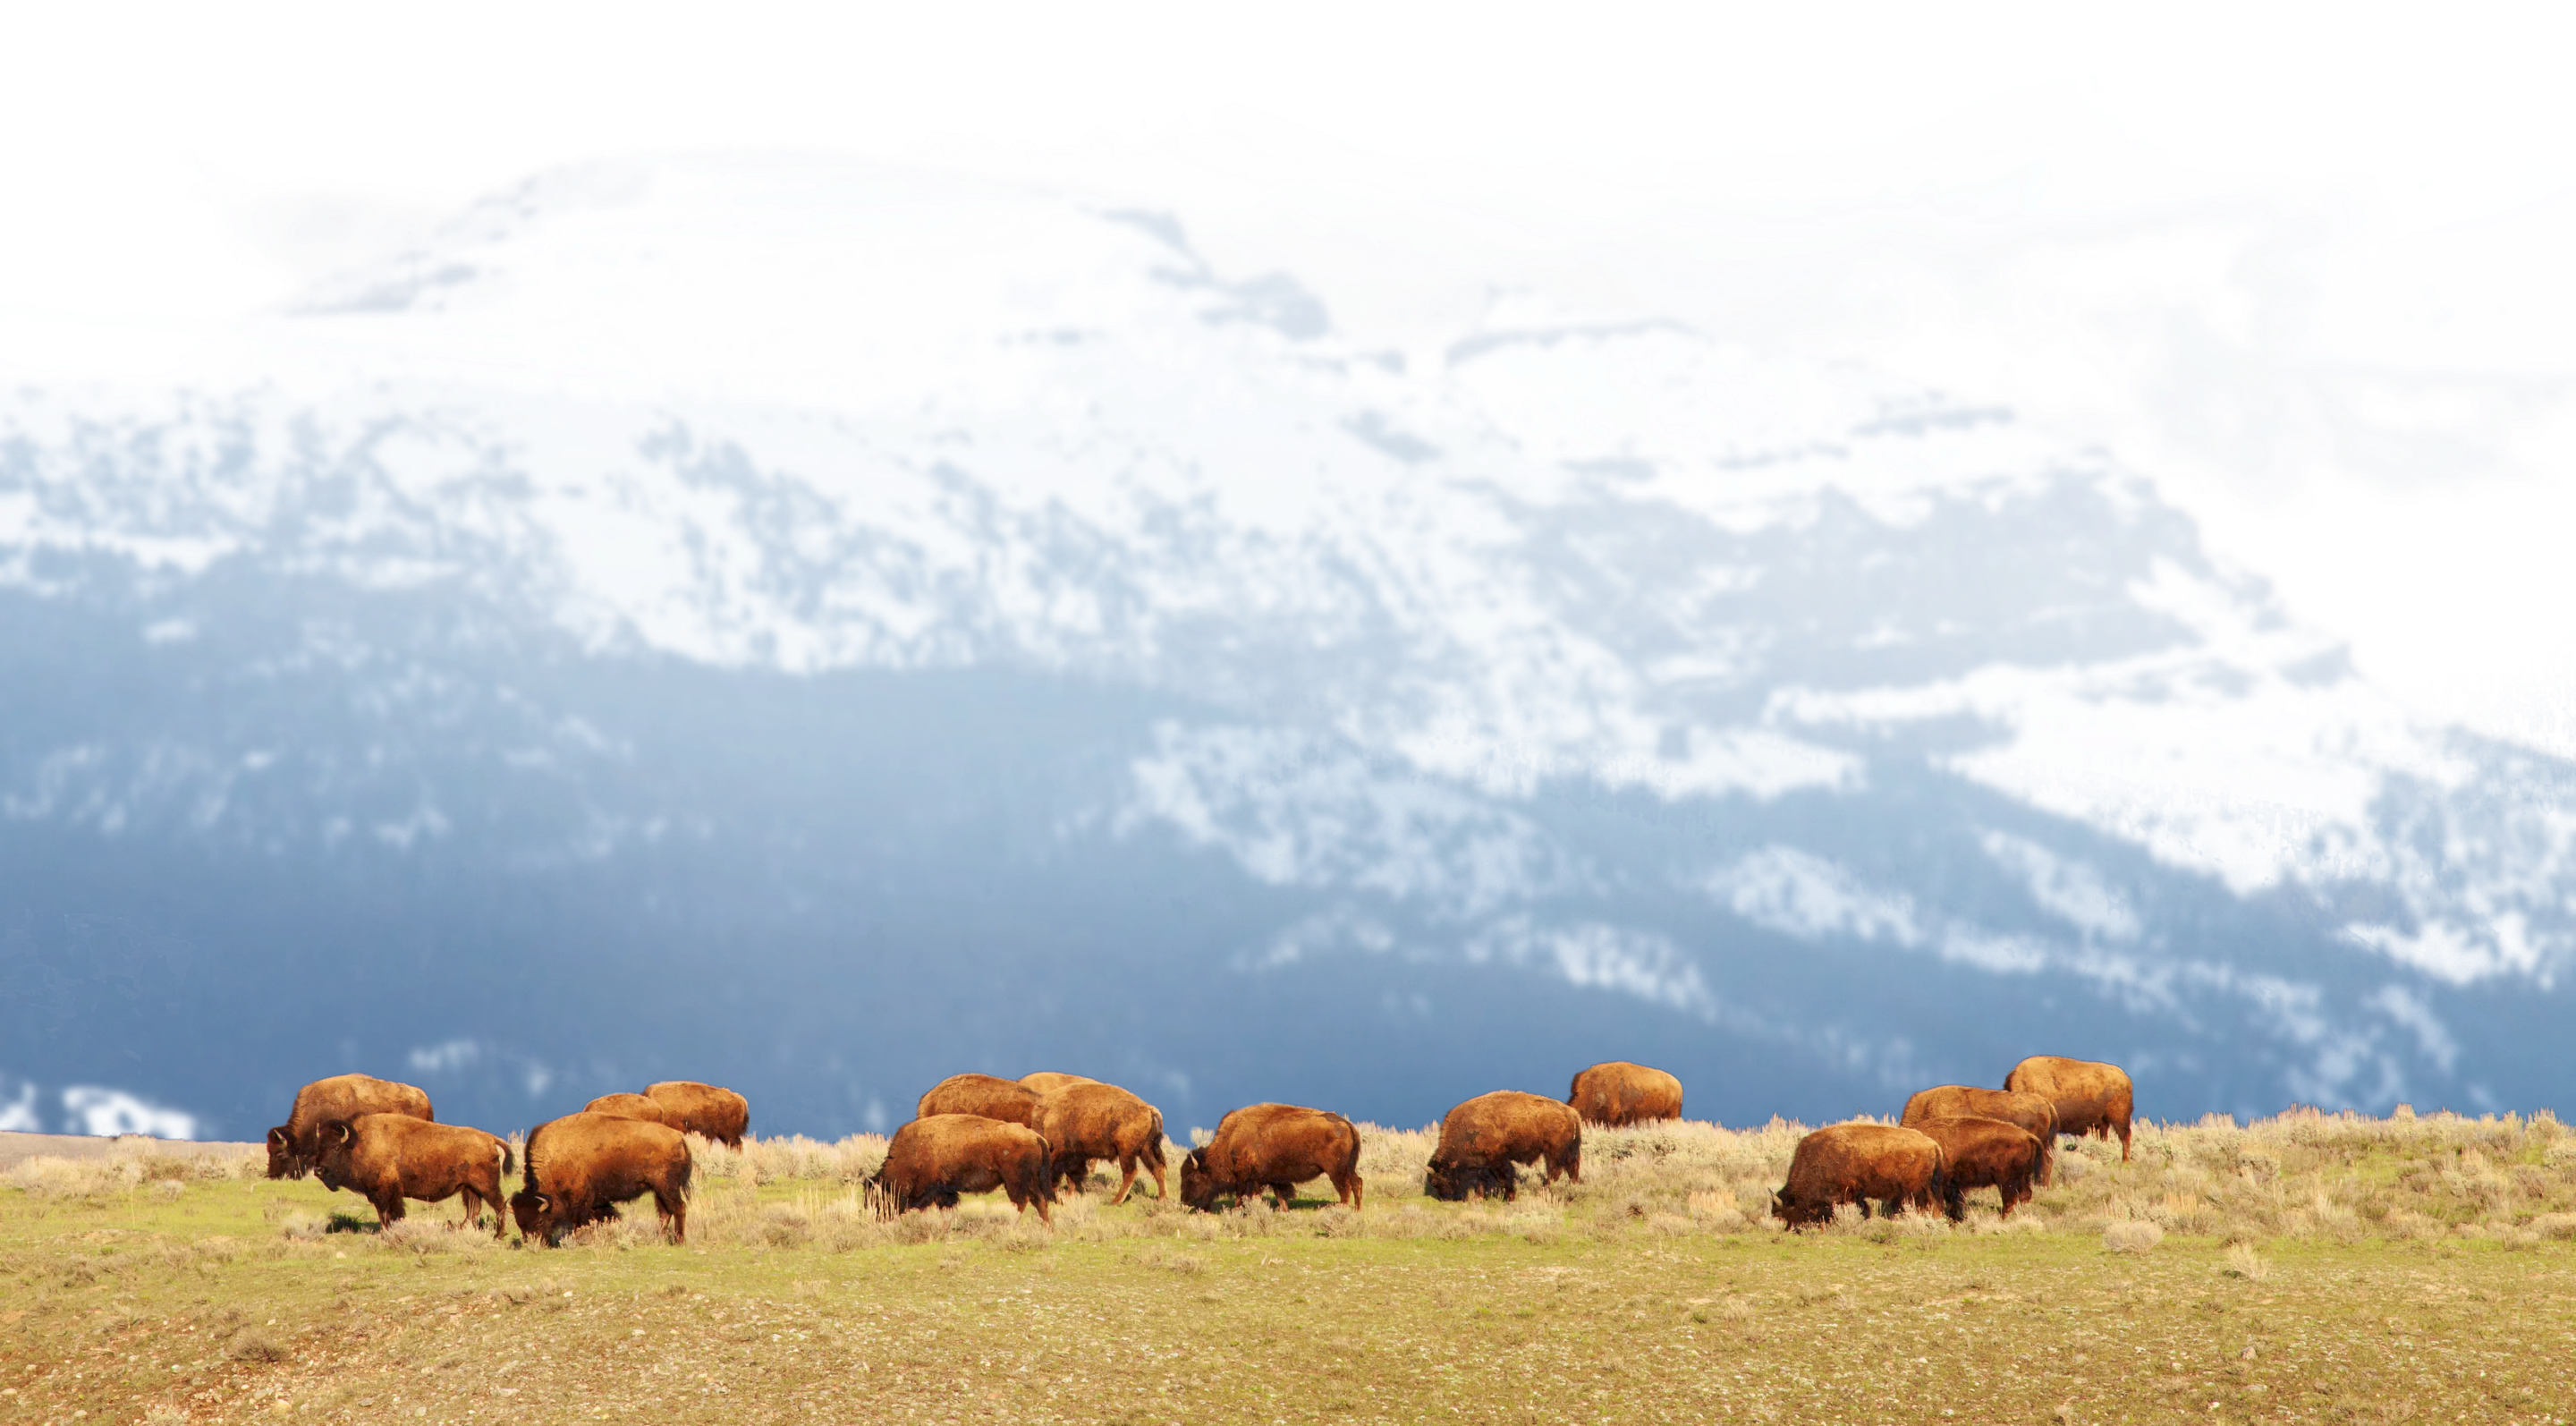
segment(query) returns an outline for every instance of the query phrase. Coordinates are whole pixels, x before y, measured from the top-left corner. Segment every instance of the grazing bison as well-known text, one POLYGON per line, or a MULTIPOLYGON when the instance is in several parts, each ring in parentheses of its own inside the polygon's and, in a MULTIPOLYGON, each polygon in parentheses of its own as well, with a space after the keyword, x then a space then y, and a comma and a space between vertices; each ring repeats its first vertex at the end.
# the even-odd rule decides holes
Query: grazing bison
POLYGON ((650 1084, 644 1093, 664 1107, 666 1124, 675 1129, 693 1133, 738 1149, 748 1130, 749 1111, 747 1098, 731 1090, 692 1081, 673 1081, 650 1084))
POLYGON ((1498 1193, 1508 1201, 1517 1195, 1517 1165, 1545 1159, 1544 1183, 1552 1183, 1561 1173, 1580 1183, 1581 1119, 1570 1105, 1547 1097, 1516 1091, 1495 1091, 1458 1104, 1444 1119, 1440 1139, 1427 1167, 1424 1192, 1436 1199, 1455 1201, 1474 1195, 1498 1193))
POLYGON ((1951 1115, 1974 1115, 2014 1124, 2041 1140, 2042 1150, 2038 1182, 2044 1186, 2053 1182, 2053 1162, 2059 1121, 2053 1102, 2040 1095, 1954 1085, 1922 1090, 1909 1098, 1899 1120, 1904 1127, 1915 1127, 1926 1118, 1951 1115))
POLYGON ((1357 1170, 1361 1142, 1354 1126, 1340 1114, 1281 1104, 1261 1104, 1233 1110, 1222 1119, 1211 1142, 1185 1156, 1180 1170, 1181 1196, 1189 1208, 1213 1212, 1219 1196, 1242 1198, 1269 1187, 1283 1209, 1292 1201, 1294 1185, 1322 1176, 1330 1179, 1341 1202, 1360 1209, 1363 1181, 1357 1170))
POLYGON ((584 1106, 583 1112, 601 1114, 659 1124, 670 1124, 672 1116, 659 1101, 646 1095, 628 1092, 619 1092, 597 1097, 584 1106))
POLYGON ((428 1095, 416 1087, 352 1072, 307 1083, 296 1095, 287 1123, 267 1131, 267 1178, 302 1178, 314 1167, 321 1125, 332 1120, 351 1120, 370 1113, 396 1113, 427 1121, 435 1119, 428 1095))
POLYGON ((1867 1218, 1871 1199, 1879 1200, 1886 1215, 1893 1217, 1908 1203, 1927 1211, 1942 1187, 1944 1156, 1939 1142, 1916 1129, 1863 1123, 1829 1126, 1811 1132, 1797 1144, 1784 1186, 1774 1195, 1774 1214, 1792 1229, 1830 1220, 1838 1204, 1858 1203, 1867 1218))
POLYGON ((618 1215, 617 1204, 650 1193, 672 1242, 685 1242, 686 1200, 692 1172, 691 1152, 683 1132, 670 1126, 583 1111, 547 1122, 528 1132, 521 1190, 508 1200, 524 1239, 554 1246, 564 1234, 589 1223, 618 1215))
POLYGON ((1122 1088, 1093 1081, 1061 1087, 1042 1096, 1032 1126, 1051 1147, 1059 1183, 1069 1181, 1077 1193, 1084 1190, 1093 1159, 1115 1160, 1124 1175, 1112 1205, 1123 1202, 1135 1185, 1140 1165, 1152 1171, 1159 1197, 1168 1196, 1163 1123, 1159 1110, 1122 1088))
POLYGON ((1965 1219, 1964 1193, 1973 1188, 1994 1187, 2000 1192, 2002 1216, 2008 1217, 2014 1206, 2029 1199, 2045 1153, 2040 1139, 2012 1123, 1981 1116, 1931 1116, 1909 1127, 1940 1144, 1943 1162, 1939 1192, 1951 1221, 1965 1219))
POLYGON ((1679 1079, 1667 1072, 1626 1062, 1605 1062, 1583 1070, 1574 1077, 1567 1100, 1585 1123, 1609 1127, 1621 1127, 1647 1121, 1680 1118, 1684 1093, 1679 1079))
POLYGON ((1054 1189, 1053 1161, 1048 1140, 1027 1126, 968 1114, 927 1114, 903 1125, 892 1138, 883 1165, 869 1181, 889 1196, 897 1213, 929 1207, 954 1208, 961 1194, 1003 1189, 1016 1209, 1024 1212, 1034 1203, 1042 1222, 1051 1222, 1049 1205, 1054 1189))
POLYGON ((1041 1095, 1074 1084, 1087 1084, 1100 1082, 1089 1077, 1061 1072, 1034 1072, 1021 1078, 1018 1083, 1041 1095))
POLYGON ((2034 1056, 2021 1061, 2006 1078, 2004 1089, 2049 1098, 2057 1112, 2057 1132, 2080 1137, 2089 1134, 2119 1138, 2124 1163, 2130 1155, 2133 1085, 2128 1075, 2115 1065, 2049 1056, 2034 1056))
POLYGON ((1040 1094, 1022 1083, 984 1074, 958 1074, 941 1081, 919 1099, 916 1110, 916 1119, 940 1115, 969 1115, 1028 1126, 1034 1123, 1040 1094))
POLYGON ((321 1183, 332 1190, 348 1189, 368 1199, 377 1211, 380 1227, 403 1219, 405 1198, 434 1203, 462 1194, 466 1226, 475 1222, 486 1205, 492 1212, 495 1238, 506 1236, 509 1215, 501 1189, 502 1179, 515 1165, 507 1143, 480 1129, 437 1123, 399 1113, 372 1113, 323 1123, 314 1169, 321 1183))

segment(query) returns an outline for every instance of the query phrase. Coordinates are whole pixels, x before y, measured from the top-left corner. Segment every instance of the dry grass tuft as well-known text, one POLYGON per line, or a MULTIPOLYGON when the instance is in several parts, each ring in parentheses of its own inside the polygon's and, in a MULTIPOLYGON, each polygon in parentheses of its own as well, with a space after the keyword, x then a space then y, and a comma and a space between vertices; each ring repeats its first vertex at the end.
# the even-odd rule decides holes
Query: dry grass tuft
POLYGON ((2103 1236, 2106 1248, 2112 1252, 2125 1253, 2142 1253, 2150 1251, 2161 1243, 2165 1235, 2164 1229, 2153 1220, 2124 1220, 2113 1222, 2106 1226, 2103 1236))

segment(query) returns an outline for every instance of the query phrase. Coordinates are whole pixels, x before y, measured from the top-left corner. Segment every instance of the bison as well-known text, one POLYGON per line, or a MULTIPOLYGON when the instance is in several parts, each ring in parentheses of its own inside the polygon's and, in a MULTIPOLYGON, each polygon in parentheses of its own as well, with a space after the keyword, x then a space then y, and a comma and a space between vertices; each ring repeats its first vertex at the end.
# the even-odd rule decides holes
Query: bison
POLYGON ((1684 1093, 1679 1079, 1667 1072, 1626 1062, 1605 1062, 1583 1070, 1574 1077, 1567 1100, 1585 1123, 1609 1127, 1621 1127, 1654 1120, 1680 1118, 1684 1093))
POLYGON ((1294 1185, 1320 1177, 1330 1178, 1340 1201, 1355 1209, 1361 1208, 1363 1181, 1357 1170, 1361 1142, 1354 1125, 1337 1113, 1280 1104, 1261 1104, 1232 1110, 1221 1121, 1211 1142, 1185 1156, 1180 1170, 1181 1196, 1187 1207, 1212 1212, 1219 1196, 1245 1197, 1269 1187, 1283 1209, 1292 1201, 1294 1185))
POLYGON ((2049 1098, 2057 1113, 2057 1132, 2081 1137, 2090 1134, 2119 1138, 2124 1163, 2130 1155, 2133 1085, 2128 1075, 2115 1065, 2049 1056, 2034 1056, 2021 1061, 2006 1078, 2004 1089, 2049 1098))
POLYGON ((1517 1165, 1545 1159, 1544 1182, 1551 1183, 1562 1173, 1573 1182, 1580 1183, 1581 1119, 1570 1105, 1543 1096, 1516 1091, 1495 1091, 1458 1104, 1444 1119, 1439 1142, 1426 1168, 1425 1193, 1436 1199, 1455 1201, 1474 1195, 1498 1193, 1508 1201, 1517 1195, 1517 1165))
POLYGON ((1159 1110, 1123 1088, 1095 1081, 1068 1085, 1042 1095, 1032 1127, 1051 1145, 1059 1182, 1069 1181, 1077 1192, 1083 1191, 1093 1159, 1118 1161, 1124 1175, 1112 1205, 1123 1202, 1134 1186, 1140 1166, 1151 1169, 1159 1197, 1168 1196, 1163 1121, 1159 1110))
POLYGON ((685 1242, 686 1201, 693 1167, 689 1145, 681 1130, 665 1125, 580 1111, 531 1129, 525 1144, 522 1188, 508 1200, 524 1239, 553 1246, 568 1232, 595 1221, 617 1216, 617 1204, 650 1192, 671 1242, 685 1242))
POLYGON ((322 1124, 334 1120, 351 1120, 370 1113, 395 1113, 426 1121, 435 1121, 429 1097, 417 1087, 354 1073, 329 1077, 307 1084, 296 1095, 287 1123, 267 1131, 267 1178, 302 1178, 312 1170, 319 1149, 318 1137, 322 1124))
POLYGON ((1938 1141, 1915 1129, 1864 1123, 1823 1127, 1804 1136, 1794 1151, 1786 1182, 1773 1199, 1774 1214, 1793 1229, 1830 1220, 1838 1204, 1858 1203, 1867 1218, 1870 1199, 1878 1199, 1886 1216, 1894 1217, 1908 1202, 1927 1212, 1943 1184, 1944 1154, 1938 1141))
POLYGON ((2053 1163, 2059 1120, 2053 1103, 2043 1096, 1977 1087, 1950 1085, 1920 1091, 1908 1099, 1899 1120, 1904 1127, 1915 1127, 1926 1118, 1949 1115, 1974 1115, 2011 1123, 2040 1139, 2042 1147, 2038 1182, 2044 1186, 2053 1182, 2053 1163))
POLYGON ((1943 1159, 1940 1192, 1949 1218, 1955 1222, 1965 1219, 1964 1192, 1975 1187, 1995 1187, 2001 1195, 2001 1212, 2006 1218, 2017 1204, 2028 1201, 2046 1151, 2038 1138, 2016 1125, 1984 1116, 1946 1115, 1928 1117, 1909 1127, 1939 1143, 1943 1159))
POLYGON ((1003 1189, 1016 1209, 1024 1212, 1034 1203, 1042 1222, 1051 1222, 1049 1204, 1054 1192, 1054 1166, 1049 1141, 1025 1125, 960 1113, 926 1114, 900 1127, 890 1143, 883 1165, 869 1181, 890 1197, 896 1213, 929 1207, 954 1208, 961 1194, 1003 1189))
POLYGON ((660 1102, 646 1095, 628 1092, 619 1092, 597 1097, 584 1106, 583 1112, 601 1114, 659 1124, 670 1124, 672 1115, 660 1102))
POLYGON ((668 1081, 648 1085, 645 1094, 663 1106, 668 1127, 700 1135, 738 1150, 748 1131, 749 1101, 736 1091, 692 1081, 668 1081))
POLYGON ((1028 1126, 1034 1123, 1041 1093, 1015 1081, 982 1074, 958 1074, 941 1081, 919 1099, 916 1110, 916 1119, 940 1115, 969 1115, 1028 1126))
POLYGON ((314 1171, 324 1186, 333 1190, 348 1189, 368 1199, 377 1211, 380 1227, 403 1219, 405 1198, 435 1203, 462 1194, 466 1226, 475 1222, 486 1205, 492 1212, 495 1238, 506 1236, 509 1215, 501 1189, 502 1178, 516 1166, 507 1143, 480 1129, 437 1123, 399 1113, 373 1113, 326 1121, 320 1128, 314 1171))
POLYGON ((1074 1084, 1087 1084, 1100 1082, 1090 1077, 1061 1072, 1034 1072, 1021 1078, 1018 1083, 1041 1095, 1074 1084))

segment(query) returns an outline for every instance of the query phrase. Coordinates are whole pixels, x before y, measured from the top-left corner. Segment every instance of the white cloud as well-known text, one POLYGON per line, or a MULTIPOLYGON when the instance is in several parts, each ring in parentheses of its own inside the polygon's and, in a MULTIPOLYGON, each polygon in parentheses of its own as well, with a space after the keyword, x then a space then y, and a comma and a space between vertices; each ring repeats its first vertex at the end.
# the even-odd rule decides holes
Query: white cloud
POLYGON ((2083 391, 2105 405, 2115 405, 2120 396, 2102 383, 2102 375, 2063 342, 2012 360, 2012 376, 2048 405, 2066 405, 2066 398, 2083 391))
POLYGON ((187 1112, 158 1105, 122 1090, 98 1086, 74 1086, 64 1090, 61 1097, 69 1132, 98 1136, 141 1134, 172 1140, 190 1140, 196 1136, 197 1117, 187 1112))
POLYGON ((100 327, 83 322, 40 322, 32 317, 0 317, 0 361, 14 361, 22 366, 62 366, 79 371, 121 371, 138 376, 159 376, 164 371, 178 371, 179 360, 196 349, 198 338, 190 333, 140 333, 132 327, 100 327))
POLYGON ((38 1092, 36 1084, 22 1084, 13 1098, 0 1103, 0 1131, 33 1133, 42 1131, 42 1125, 35 1108, 38 1092))
POLYGON ((1938 322, 1924 322, 1924 330, 1880 359, 1897 371, 1951 387, 1962 387, 1982 396, 1994 394, 1994 374, 2013 357, 1991 333, 1971 341, 1938 322))
POLYGON ((2178 237, 2152 253, 2112 253, 2109 258, 2085 258, 2058 276, 2058 282, 2077 291, 2119 291, 2140 278, 2170 287, 2178 281, 2201 281, 2218 287, 2218 272, 2228 264, 2228 245, 2201 237, 2178 237))

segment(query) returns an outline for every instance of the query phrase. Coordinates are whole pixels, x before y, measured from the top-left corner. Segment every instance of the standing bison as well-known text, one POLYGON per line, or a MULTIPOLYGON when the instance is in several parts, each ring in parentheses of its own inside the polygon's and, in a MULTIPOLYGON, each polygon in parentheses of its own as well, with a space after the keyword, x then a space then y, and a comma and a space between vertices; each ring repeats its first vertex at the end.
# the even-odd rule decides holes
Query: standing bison
POLYGON ((748 1130, 748 1099, 732 1090, 692 1081, 672 1081, 650 1084, 644 1093, 663 1107, 667 1126, 738 1149, 748 1130))
POLYGON ((1028 1126, 1034 1122, 1041 1094, 1021 1083, 984 1074, 958 1074, 941 1081, 919 1099, 916 1110, 916 1119, 945 1114, 970 1115, 1028 1126))
POLYGON ((1045 1072, 1041 1071, 1024 1076, 1017 1082, 1041 1095, 1070 1085, 1098 1083, 1097 1079, 1063 1072, 1045 1072))
POLYGON ((2123 1163, 2129 1159, 2132 1128, 2133 1088, 2129 1075, 2115 1065, 2049 1056, 2033 1056, 2022 1061, 2006 1076, 2005 1090, 2047 1097, 2056 1109, 2058 1132, 2081 1137, 2090 1134, 2119 1138, 2123 1163))
POLYGON ((1623 1127, 1647 1121, 1680 1118, 1684 1091, 1678 1078, 1667 1072, 1626 1062, 1605 1062, 1583 1070, 1574 1077, 1567 1100, 1585 1123, 1607 1127, 1623 1127))
POLYGON ((1553 1183, 1560 1173, 1580 1183, 1581 1119, 1569 1104, 1521 1091, 1495 1091, 1458 1104, 1444 1119, 1440 1139, 1426 1168, 1425 1193, 1436 1199, 1455 1201, 1473 1196, 1498 1194, 1508 1201, 1517 1195, 1517 1165, 1545 1159, 1544 1183, 1553 1183))
POLYGON ((1027 1126, 973 1115, 944 1113, 921 1116, 901 1127, 890 1142, 884 1163, 869 1181, 887 1195, 897 1213, 930 1207, 955 1208, 960 1195, 1002 1188, 1019 1212, 1035 1205, 1042 1222, 1051 1222, 1049 1204, 1055 1185, 1049 1142, 1027 1126))
POLYGON ((1363 1181, 1357 1170, 1360 1147, 1359 1133, 1346 1117, 1325 1111, 1281 1104, 1261 1104, 1233 1110, 1222 1119, 1211 1142, 1185 1156, 1180 1170, 1181 1196, 1188 1208, 1213 1212, 1218 1197, 1244 1198, 1266 1187, 1276 1194, 1279 1208, 1288 1207, 1296 1185, 1319 1177, 1330 1178, 1340 1201, 1356 1210, 1361 1207, 1363 1181))
POLYGON ((1159 1197, 1168 1196, 1163 1120, 1159 1110, 1122 1088, 1095 1081, 1062 1086, 1042 1096, 1032 1127, 1051 1145, 1059 1183, 1070 1182, 1076 1192, 1084 1191, 1092 1160, 1113 1160, 1120 1164, 1123 1177, 1112 1204, 1122 1203, 1133 1188, 1141 1166, 1152 1171, 1159 1197))
POLYGON ((672 1117, 660 1102, 646 1095, 628 1092, 619 1092, 597 1097, 585 1105, 583 1112, 601 1114, 659 1124, 669 1124, 672 1117))
POLYGON ((392 1113, 372 1113, 323 1123, 314 1170, 321 1183, 332 1190, 348 1189, 368 1199, 377 1211, 380 1227, 403 1219, 405 1198, 435 1203, 462 1194, 466 1226, 475 1222, 486 1205, 491 1209, 495 1238, 505 1236, 510 1216, 501 1190, 502 1177, 515 1167, 507 1143, 484 1131, 392 1113))
POLYGON ((2007 1218, 2016 1205, 2029 1200, 2045 1151, 2038 1138, 2014 1124, 1983 1116, 1931 1116, 1909 1127, 1939 1143, 1943 1159, 1940 1193, 1948 1216, 1954 1223, 1965 1217, 1964 1193, 1972 1188, 1993 1187, 2001 1194, 2001 1214, 2007 1218))
POLYGON ((554 1246, 565 1234, 595 1221, 618 1216, 616 1205, 649 1192, 672 1242, 684 1242, 687 1197, 693 1166, 688 1142, 680 1130, 664 1125, 582 1111, 547 1122, 530 1131, 525 1144, 523 1186, 508 1202, 525 1240, 554 1246))
POLYGON ((1792 1229, 1829 1221, 1838 1205, 1855 1202, 1868 1217, 1870 1200, 1878 1199, 1886 1216, 1894 1217, 1908 1203, 1927 1211, 1942 1188, 1944 1153, 1938 1141, 1915 1129, 1855 1122, 1818 1129, 1805 1136, 1795 1148, 1785 1184, 1774 1196, 1774 1214, 1792 1229))
POLYGON ((2053 1103, 2043 1096, 1977 1087, 1952 1085, 1923 1090, 1908 1098, 1899 1121, 1904 1127, 1917 1127, 1922 1120, 1938 1116, 1971 1115, 2009 1122, 2038 1138, 2042 1146, 2038 1182, 2044 1186, 2053 1182, 2053 1161, 2059 1120, 2053 1103))
POLYGON ((351 1120, 370 1113, 395 1113, 426 1121, 435 1120, 429 1097, 420 1088, 353 1072, 310 1082, 297 1093, 287 1123, 270 1129, 267 1135, 267 1178, 302 1178, 313 1169, 318 1154, 321 1125, 332 1120, 351 1120))

